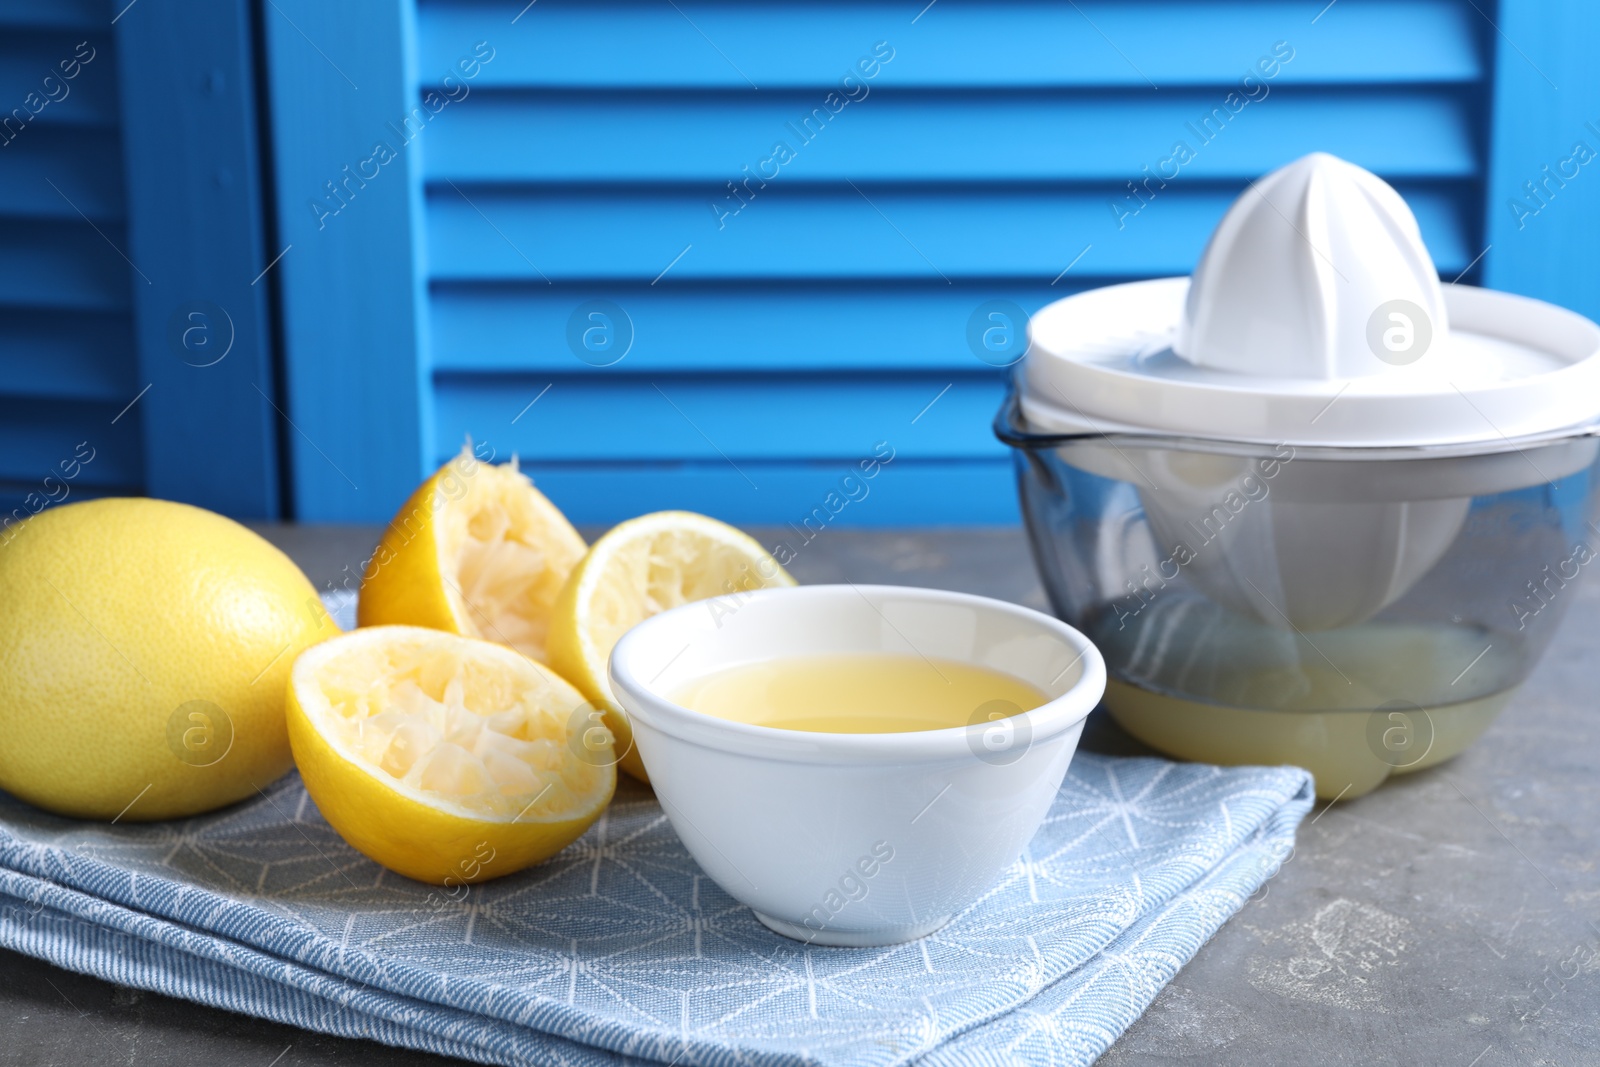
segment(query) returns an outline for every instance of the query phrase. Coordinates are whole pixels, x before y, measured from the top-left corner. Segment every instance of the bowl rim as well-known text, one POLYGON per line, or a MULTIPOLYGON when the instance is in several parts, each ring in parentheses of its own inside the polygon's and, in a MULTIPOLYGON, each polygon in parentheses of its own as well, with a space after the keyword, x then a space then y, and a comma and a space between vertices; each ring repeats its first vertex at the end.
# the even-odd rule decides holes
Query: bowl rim
POLYGON ((683 626, 704 629, 711 604, 732 599, 738 607, 779 597, 860 601, 875 596, 933 603, 956 604, 1010 617, 1039 632, 1053 636, 1077 654, 1073 665, 1082 664, 1078 677, 1063 691, 1037 707, 1011 718, 1028 723, 1025 750, 1055 740, 1082 722, 1102 698, 1106 682, 1105 664, 1099 649, 1080 631, 1057 618, 1028 607, 980 595, 919 587, 844 583, 770 588, 692 602, 660 613, 634 626, 617 642, 608 661, 608 673, 618 706, 629 719, 677 740, 724 752, 796 762, 827 764, 975 761, 980 758, 970 744, 970 726, 890 733, 833 733, 800 731, 735 722, 689 709, 667 698, 639 676, 635 664, 652 642, 683 626))

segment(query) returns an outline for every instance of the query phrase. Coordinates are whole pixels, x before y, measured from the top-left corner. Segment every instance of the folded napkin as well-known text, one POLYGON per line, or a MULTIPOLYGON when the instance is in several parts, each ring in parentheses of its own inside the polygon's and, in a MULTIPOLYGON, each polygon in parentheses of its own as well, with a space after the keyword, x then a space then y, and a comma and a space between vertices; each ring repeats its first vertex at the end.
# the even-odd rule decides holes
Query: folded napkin
POLYGON ((649 789, 624 779, 608 812, 577 843, 536 868, 467 889, 446 890, 408 881, 363 858, 330 830, 294 774, 267 787, 259 798, 211 815, 161 824, 113 825, 58 819, 0 793, 0 945, 108 980, 307 1028, 496 1064, 554 1064, 587 1067, 642 1061, 686 1067, 721 1065, 1087 1064, 1099 1056, 1290 853, 1296 827, 1312 804, 1311 776, 1300 768, 1224 768, 1078 753, 1039 835, 999 883, 940 932, 905 945, 863 950, 807 946, 772 933, 706 878, 682 846, 649 789))

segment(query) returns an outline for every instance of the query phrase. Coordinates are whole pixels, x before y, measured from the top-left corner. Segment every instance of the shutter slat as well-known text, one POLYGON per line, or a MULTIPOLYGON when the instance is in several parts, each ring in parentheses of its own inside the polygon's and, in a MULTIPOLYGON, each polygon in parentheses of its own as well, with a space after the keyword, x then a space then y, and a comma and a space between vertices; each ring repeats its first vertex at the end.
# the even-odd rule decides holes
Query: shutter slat
POLYGON ((1460 94, 1438 90, 1349 90, 1330 94, 1279 88, 1233 114, 1218 91, 1174 91, 1149 100, 1094 95, 887 93, 832 116, 814 97, 796 93, 623 95, 604 99, 566 94, 483 94, 427 130, 426 175, 434 183, 633 182, 705 182, 708 198, 721 199, 725 183, 753 177, 751 188, 809 181, 1094 181, 1121 184, 1159 166, 1180 140, 1194 153, 1192 162, 1165 170, 1180 179, 1252 179, 1285 159, 1316 150, 1333 152, 1389 177, 1469 177, 1477 171, 1471 102, 1460 94), (794 156, 787 163, 774 149, 779 142, 794 156))
POLYGON ((709 514, 728 522, 787 526, 780 534, 791 550, 803 555, 809 538, 826 537, 835 525, 907 526, 928 523, 930 515, 941 515, 946 523, 999 524, 1016 522, 1014 478, 1009 458, 944 461, 919 460, 899 455, 871 481, 841 485, 842 478, 857 471, 857 460, 870 456, 870 441, 861 456, 833 462, 790 462, 740 461, 741 474, 724 461, 675 463, 552 463, 524 456, 520 463, 537 485, 577 523, 610 523, 622 517, 658 510, 686 509, 709 514), (847 489, 860 498, 840 506, 847 489))
POLYGON ((137 391, 134 372, 135 358, 130 346, 131 322, 126 315, 63 315, 46 311, 14 310, 0 312, 0 395, 99 401, 128 403, 137 391))
MULTIPOLYGON (((90 32, 69 32, 9 28, 0 20, 0 135, 0 141, 25 138, 41 127, 68 125, 113 128, 117 121, 116 77, 107 23, 90 32), (73 61, 80 42, 87 42, 93 57, 88 64, 80 63, 76 78, 62 79, 59 63, 73 61)), ((0 145, 0 151, 10 151, 16 145, 0 145)))
POLYGON ((434 287, 431 322, 434 369, 452 373, 522 371, 566 375, 586 369, 567 342, 569 319, 587 301, 603 298, 623 308, 631 323, 633 345, 622 360, 604 371, 609 377, 739 368, 761 373, 816 369, 973 370, 976 365, 965 334, 969 317, 982 302, 1006 298, 1031 313, 1051 300, 1070 294, 1093 279, 1075 272, 1057 284, 1009 285, 989 281, 948 286, 935 279, 933 284, 878 284, 868 287, 832 282, 733 285, 715 282, 679 286, 497 285, 450 284, 434 287))
POLYGON ((26 129, 13 143, 0 148, 0 187, 6 194, 0 201, 0 217, 80 220, 79 210, 99 224, 123 221, 125 200, 120 167, 108 167, 104 161, 119 158, 119 142, 115 131, 55 128, 26 129))
POLYGON ((129 305, 128 285, 131 269, 111 243, 126 249, 126 238, 121 226, 101 225, 104 237, 81 219, 59 221, 13 220, 0 227, 0 306, 95 310, 125 310, 129 305))
MULTIPOLYGON (((683 191, 547 192, 535 197, 483 190, 467 200, 450 188, 428 195, 428 235, 431 276, 437 280, 654 279, 664 271, 671 282, 711 278, 873 278, 935 280, 981 277, 1052 279, 1087 245, 1094 245, 1079 264, 1084 271, 1119 276, 1187 273, 1215 225, 1240 189, 1176 183, 1118 229, 1110 207, 1116 191, 998 191, 985 187, 957 191, 819 187, 774 189, 718 228, 706 198, 683 191)), ((1460 270, 1475 256, 1460 207, 1464 194, 1447 188, 1401 189, 1407 193, 1432 253, 1442 271, 1460 270)))
POLYGON ((109 0, 49 0, 48 4, 36 0, 0 0, 0 29, 31 28, 66 30, 104 30, 116 13, 109 0))
POLYGON ((1143 90, 1235 82, 1280 39, 1290 42, 1297 54, 1281 75, 1287 80, 1332 84, 1424 81, 1469 82, 1482 76, 1473 11, 1449 0, 1340 0, 1337 10, 1313 24, 1304 0, 1223 3, 1086 0, 1073 4, 983 3, 942 0, 915 20, 920 3, 749 3, 605 4, 540 0, 510 26, 505 4, 431 0, 420 5, 418 78, 432 86, 481 40, 497 45, 495 58, 478 73, 477 84, 528 87, 713 87, 745 90, 832 86, 879 41, 887 41, 896 53, 874 82, 902 87, 1101 86, 1143 90))
POLYGON ((542 460, 700 459, 845 459, 868 452, 873 439, 889 436, 911 456, 943 459, 1006 454, 988 428, 1005 388, 999 374, 969 372, 964 375, 900 374, 893 377, 827 374, 755 378, 733 375, 643 380, 636 378, 508 378, 440 379, 437 384, 436 451, 443 456, 459 450, 464 437, 478 427, 497 426, 493 445, 542 460), (548 383, 552 388, 514 423, 510 422, 548 383), (937 401, 915 424, 911 421, 937 397, 937 401))
MULTIPOLYGON (((72 485, 134 492, 143 480, 142 449, 137 421, 126 415, 114 425, 111 421, 128 402, 84 403, 62 400, 0 398, 0 481, 21 485, 23 493, 37 491, 47 476, 59 477, 60 463, 72 460, 81 441, 94 450, 92 461, 82 467, 72 485)), ((8 503, 8 498, 0 497, 0 504, 8 503)))

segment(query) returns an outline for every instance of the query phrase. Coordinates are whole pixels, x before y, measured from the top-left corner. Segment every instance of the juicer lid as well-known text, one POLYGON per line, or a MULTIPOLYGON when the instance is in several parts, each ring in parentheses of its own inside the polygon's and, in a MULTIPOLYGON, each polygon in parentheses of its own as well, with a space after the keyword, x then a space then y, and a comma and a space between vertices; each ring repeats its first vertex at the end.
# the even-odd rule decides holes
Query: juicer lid
POLYGON ((1034 430, 1059 433, 1123 432, 1304 445, 1405 447, 1497 441, 1578 428, 1600 418, 1600 327, 1582 316, 1537 300, 1479 288, 1440 285, 1412 213, 1394 190, 1368 171, 1318 152, 1267 175, 1235 201, 1207 245, 1194 276, 1115 285, 1081 293, 1050 304, 1031 319, 1029 353, 1018 373, 1023 414, 1034 430))

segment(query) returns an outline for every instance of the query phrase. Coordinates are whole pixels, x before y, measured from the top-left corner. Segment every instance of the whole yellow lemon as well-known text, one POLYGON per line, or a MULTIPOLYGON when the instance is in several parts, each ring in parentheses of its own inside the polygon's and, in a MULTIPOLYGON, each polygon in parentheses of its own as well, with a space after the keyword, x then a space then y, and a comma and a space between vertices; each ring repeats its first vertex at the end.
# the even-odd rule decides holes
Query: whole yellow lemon
POLYGON ((290 769, 284 697, 290 668, 300 650, 338 632, 302 571, 277 548, 233 520, 188 505, 149 499, 110 498, 67 505, 41 513, 0 534, 0 788, 39 806, 64 815, 125 821, 162 819, 196 814, 249 797, 290 769))

